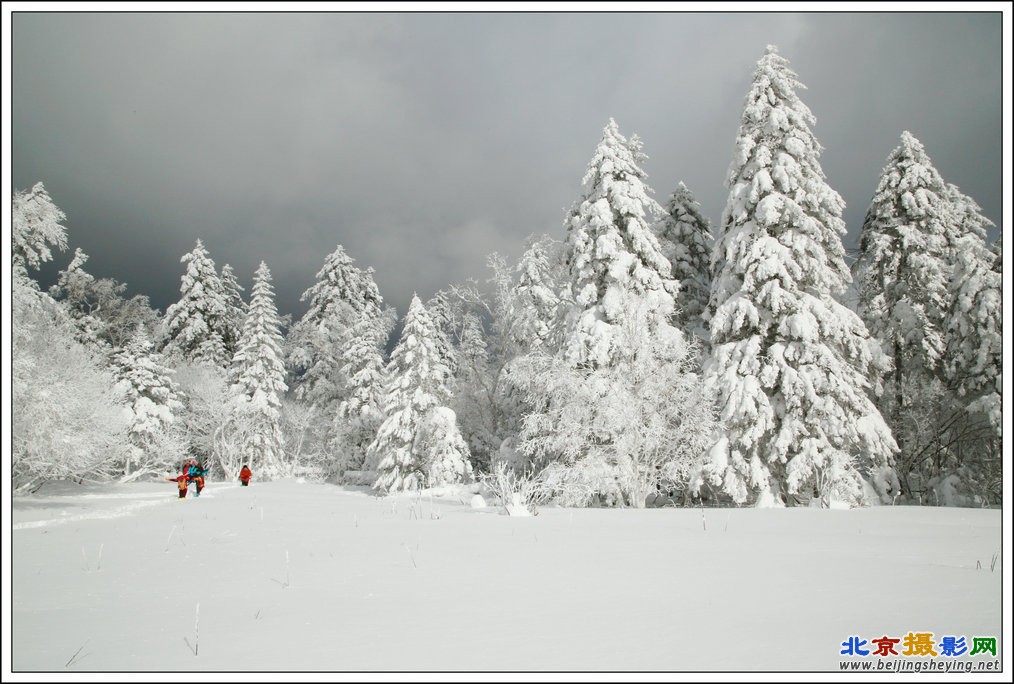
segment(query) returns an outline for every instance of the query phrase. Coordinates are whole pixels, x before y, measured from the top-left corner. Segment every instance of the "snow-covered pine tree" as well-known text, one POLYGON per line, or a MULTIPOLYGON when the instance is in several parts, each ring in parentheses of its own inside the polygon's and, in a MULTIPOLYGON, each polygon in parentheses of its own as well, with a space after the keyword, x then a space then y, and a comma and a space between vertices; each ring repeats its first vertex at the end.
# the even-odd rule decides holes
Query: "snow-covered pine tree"
POLYGON ((232 358, 238 349, 239 340, 244 322, 247 314, 248 307, 241 294, 244 288, 239 285, 231 265, 225 263, 221 270, 220 278, 225 295, 226 309, 226 314, 223 326, 223 340, 228 358, 232 358))
POLYGON ((38 269, 41 263, 52 259, 51 246, 63 251, 67 246, 66 228, 61 224, 66 218, 65 213, 53 203, 42 182, 37 182, 30 191, 16 191, 13 198, 12 217, 12 263, 38 269))
POLYGON ((711 289, 710 263, 713 242, 708 219, 703 216, 700 206, 693 194, 681 180, 665 208, 665 214, 656 226, 661 251, 670 263, 673 278, 680 283, 680 291, 677 303, 676 324, 681 330, 694 335, 703 343, 707 342, 709 334, 707 322, 703 317, 707 308, 711 289))
POLYGON ((931 373, 936 371, 945 346, 942 325, 948 299, 948 252, 954 217, 949 190, 919 141, 910 132, 904 131, 899 146, 890 153, 865 218, 860 237, 860 254, 854 268, 859 287, 859 311, 870 330, 894 359, 894 372, 889 381, 893 386, 887 396, 893 400, 892 415, 905 407, 904 380, 907 373, 931 373))
POLYGON ((986 227, 994 223, 982 215, 978 204, 951 184, 949 188, 956 221, 952 251, 954 267, 949 285, 951 305, 946 318, 947 346, 944 367, 945 376, 958 395, 958 404, 971 412, 982 414, 989 422, 995 435, 997 448, 1002 437, 1001 417, 1003 348, 1002 331, 1002 260, 999 237, 992 250, 985 245, 986 227))
POLYGON ((562 254, 563 244, 547 235, 530 237, 525 251, 517 264, 518 323, 513 326, 514 344, 519 351, 530 351, 538 347, 553 353, 560 347, 560 307, 561 291, 567 276, 562 254))
POLYGON ((241 334, 239 350, 233 360, 237 381, 234 387, 236 424, 243 431, 242 454, 255 472, 259 470, 268 478, 285 473, 282 433, 280 429, 280 396, 287 390, 284 365, 282 361, 280 323, 275 305, 270 270, 262 260, 255 274, 248 314, 241 334))
POLYGON ((341 245, 326 257, 323 267, 316 273, 316 282, 302 294, 301 301, 309 301, 309 309, 290 331, 288 362, 293 372, 295 396, 306 403, 314 405, 331 417, 344 396, 345 379, 340 373, 347 360, 339 357, 350 329, 363 315, 378 318, 383 308, 383 301, 373 278, 373 269, 360 270, 341 245))
POLYGON ((659 249, 659 244, 651 227, 664 210, 649 194, 651 190, 643 183, 647 175, 637 164, 647 157, 640 152, 641 142, 634 135, 629 141, 621 135, 615 121, 610 118, 583 180, 587 194, 566 220, 567 236, 564 249, 574 304, 566 315, 564 348, 567 359, 575 366, 599 367, 615 365, 625 352, 618 340, 622 337, 620 329, 635 312, 646 317, 643 330, 650 334, 659 326, 668 326, 680 285, 671 276, 670 265, 659 249))
POLYGON ((134 336, 125 346, 116 350, 112 356, 112 367, 120 389, 124 392, 132 412, 128 437, 135 450, 124 464, 123 475, 130 476, 132 470, 139 472, 159 471, 173 466, 183 451, 181 442, 171 432, 176 412, 182 408, 181 397, 161 354, 155 351, 143 329, 139 327, 134 336))
POLYGON ((184 359, 205 362, 225 368, 230 360, 225 347, 224 331, 229 311, 226 292, 213 261, 199 238, 194 249, 181 257, 181 262, 187 264, 185 273, 181 277, 180 300, 168 307, 165 317, 165 326, 168 337, 165 351, 170 354, 179 353, 184 359))
POLYGON ((426 483, 428 487, 438 487, 444 485, 473 481, 473 471, 470 461, 470 451, 458 428, 456 414, 452 409, 439 405, 428 412, 417 439, 417 447, 419 452, 425 455, 426 467, 426 483))
POLYGON ((383 417, 384 381, 384 361, 382 350, 387 338, 389 326, 365 313, 351 328, 340 353, 345 365, 339 370, 346 381, 344 397, 336 411, 332 433, 336 436, 334 447, 337 457, 336 461, 328 468, 330 476, 340 476, 346 470, 359 470, 376 471, 379 463, 367 460, 368 448, 375 438, 383 417))
POLYGON ((378 463, 379 474, 373 488, 384 491, 413 490, 427 486, 431 481, 429 456, 433 453, 447 454, 454 450, 435 449, 436 445, 423 443, 431 413, 438 407, 445 407, 449 399, 447 384, 450 378, 449 370, 441 361, 436 344, 437 335, 434 323, 417 295, 413 295, 405 320, 400 340, 393 351, 386 371, 387 381, 383 421, 374 440, 369 447, 368 459, 378 463))
POLYGON ((490 457, 499 447, 501 440, 497 438, 496 416, 497 400, 494 396, 496 383, 485 331, 481 321, 475 313, 465 314, 461 327, 460 339, 456 355, 458 363, 455 375, 454 396, 451 404, 473 460, 478 468, 485 468, 489 463, 490 457))
POLYGON ((893 371, 884 378, 884 391, 878 401, 882 413, 888 419, 899 448, 897 469, 906 495, 920 486, 909 477, 925 459, 920 455, 945 427, 950 404, 944 384, 941 360, 946 348, 945 315, 949 305, 950 255, 957 231, 956 216, 949 189, 918 139, 905 130, 897 147, 889 154, 861 229, 858 261, 852 266, 858 286, 858 312, 893 363, 893 371))
POLYGON ((440 362, 446 367, 451 375, 448 386, 448 391, 453 393, 453 380, 457 370, 458 361, 455 343, 460 341, 457 337, 456 325, 457 321, 456 311, 452 311, 451 297, 449 292, 441 290, 425 303, 425 308, 430 319, 433 323, 435 335, 434 342, 440 362))
POLYGON ((728 172, 729 193, 713 258, 713 291, 709 306, 714 313, 710 323, 712 351, 705 368, 706 379, 717 395, 727 433, 711 451, 705 474, 740 503, 754 490, 760 504, 777 502, 780 494, 815 493, 823 497, 862 494, 856 474, 887 465, 895 448, 890 430, 866 393, 886 367, 886 360, 860 318, 838 301, 851 283, 842 242, 844 201, 827 183, 818 160, 821 148, 810 127, 816 119, 795 92, 804 86, 772 45, 756 66, 737 137, 736 154, 728 172))
POLYGON ((562 312, 562 348, 557 352, 549 345, 537 345, 508 364, 507 377, 526 408, 514 450, 530 460, 517 465, 534 467, 567 504, 586 504, 594 500, 613 505, 644 506, 660 477, 685 485, 691 463, 700 457, 713 436, 713 408, 700 392, 700 376, 688 366, 697 365, 691 340, 672 324, 678 288, 652 228, 663 209, 650 197, 639 162, 641 141, 633 136, 628 143, 619 132, 614 120, 610 120, 584 178, 586 194, 565 219, 568 234, 561 253, 568 279, 542 299, 562 312))

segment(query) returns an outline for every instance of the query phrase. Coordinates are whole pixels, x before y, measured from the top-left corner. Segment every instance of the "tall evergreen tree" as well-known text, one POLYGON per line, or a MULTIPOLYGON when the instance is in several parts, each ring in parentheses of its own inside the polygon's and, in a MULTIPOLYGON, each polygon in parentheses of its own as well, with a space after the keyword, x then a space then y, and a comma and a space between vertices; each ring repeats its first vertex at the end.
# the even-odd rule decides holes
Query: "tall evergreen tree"
MULTIPOLYGON (((338 466, 333 470, 360 469, 375 471, 380 464, 367 459, 368 447, 376 437, 383 416, 384 382, 384 359, 381 351, 386 339, 386 326, 380 325, 368 315, 363 315, 351 329, 340 355, 346 364, 341 368, 341 375, 346 378, 345 395, 338 408, 334 418, 333 434, 337 435, 336 450, 341 458, 338 466)), ((331 475, 341 475, 339 471, 331 475)))
POLYGON ((718 397, 727 432, 711 452, 706 473, 738 502, 745 501, 752 489, 763 503, 783 493, 860 494, 856 469, 867 472, 888 463, 895 446, 891 433, 867 393, 887 364, 861 319, 837 300, 851 283, 841 239, 845 232, 842 199, 827 183, 818 160, 821 148, 810 127, 816 119, 795 92, 802 86, 775 47, 770 46, 757 63, 738 132, 735 158, 728 173, 729 194, 713 259, 714 282, 710 308, 715 312, 710 322, 712 352, 704 373, 718 397))
POLYGON ((416 440, 417 450, 423 454, 426 464, 426 482, 428 487, 435 487, 472 481, 474 475, 470 459, 470 451, 459 429, 456 413, 446 406, 436 406, 428 413, 416 440))
MULTIPOLYGON (((401 337, 393 352, 387 368, 387 390, 384 402, 384 418, 375 440, 369 447, 369 458, 379 464, 379 474, 373 488, 386 491, 413 490, 429 486, 447 472, 448 451, 426 438, 433 433, 430 422, 435 409, 444 408, 437 419, 443 427, 438 431, 443 437, 442 444, 452 439, 458 428, 449 431, 446 426, 446 406, 450 397, 447 389, 450 373, 440 358, 436 343, 437 335, 434 323, 418 296, 414 295, 406 315, 401 337), (436 472, 431 470, 433 454, 439 454, 441 464, 436 472)), ((457 452, 462 460, 468 455, 457 452)), ((467 470, 462 466, 460 473, 467 470)))
POLYGON ((244 288, 240 286, 235 276, 233 268, 228 264, 224 264, 221 270, 220 278, 225 295, 226 313, 223 325, 223 340, 227 356, 231 359, 238 349, 240 335, 247 313, 248 307, 241 294, 244 288))
POLYGON ((714 427, 712 406, 703 399, 690 339, 672 324, 678 287, 652 228, 663 210, 651 197, 638 162, 644 158, 639 138, 625 139, 610 119, 584 177, 585 195, 564 220, 568 231, 561 255, 567 271, 557 295, 553 290, 553 259, 531 259, 521 273, 530 275, 536 322, 546 321, 548 343, 535 344, 508 365, 507 378, 525 406, 517 439, 509 449, 528 460, 520 466, 537 468, 568 503, 585 504, 595 499, 607 504, 643 506, 661 479, 685 484, 690 463, 698 459, 714 427), (549 315, 553 308, 561 313, 562 344, 557 348, 549 315), (703 409, 695 415, 688 405, 703 409))
POLYGON ((463 317, 457 354, 457 366, 455 374, 454 395, 451 405, 457 417, 457 421, 470 453, 477 466, 484 467, 489 463, 491 454, 496 452, 502 438, 498 439, 495 411, 497 402, 493 389, 495 385, 493 364, 482 323, 477 315, 470 313, 463 317))
POLYGON ((673 278, 680 283, 680 291, 677 303, 676 324, 681 330, 694 335, 704 343, 708 337, 708 327, 704 317, 711 291, 710 263, 713 240, 708 219, 704 217, 699 204, 690 190, 680 181, 665 208, 665 213, 656 228, 662 253, 670 263, 673 278))
POLYGON ((554 353, 560 346, 561 293, 567 275, 563 261, 563 243, 546 236, 537 238, 533 236, 517 265, 518 323, 514 332, 514 343, 519 351, 541 348, 554 353))
POLYGON ((667 326, 679 285, 671 278, 670 265, 659 249, 659 245, 651 227, 662 210, 643 181, 647 176, 637 163, 647 157, 640 152, 641 142, 635 136, 629 141, 621 135, 615 121, 610 118, 583 180, 587 192, 566 221, 567 234, 565 252, 570 278, 570 291, 574 304, 565 318, 565 353, 572 365, 592 368, 615 365, 624 355, 622 328, 635 317, 643 319, 645 332, 652 332, 659 326, 667 326))
POLYGON ((242 332, 239 349, 233 361, 237 379, 234 391, 236 397, 235 410, 244 434, 243 453, 249 456, 252 469, 260 468, 267 476, 277 475, 284 471, 283 440, 279 421, 280 397, 286 391, 285 372, 281 354, 280 322, 275 305, 270 270, 262 261, 255 274, 249 310, 242 332))
POLYGON ((175 412, 182 408, 180 393, 161 354, 155 351, 143 329, 139 326, 133 338, 123 347, 116 350, 112 357, 112 367, 116 378, 130 405, 132 415, 128 435, 130 442, 135 448, 131 458, 125 463, 124 474, 129 475, 132 467, 164 468, 173 465, 180 453, 166 453, 160 447, 167 441, 166 437, 175 419, 175 412))
POLYGON ((456 338, 455 322, 449 293, 443 290, 438 292, 429 300, 424 305, 430 319, 433 323, 435 332, 434 343, 440 361, 448 370, 451 376, 449 383, 448 390, 452 392, 453 381, 457 371, 458 361, 455 343, 461 341, 456 338))
POLYGON ((946 319, 947 351, 945 355, 944 372, 952 388, 956 391, 959 406, 974 413, 983 414, 991 424, 998 445, 1002 437, 1001 416, 1003 347, 1002 332, 1002 261, 999 238, 992 251, 985 244, 985 227, 994 224, 982 214, 978 203, 950 185, 951 197, 956 219, 954 243, 952 247, 953 269, 949 285, 950 305, 946 319))
POLYGON ((289 364, 294 372, 295 396, 308 403, 313 403, 331 415, 345 396, 344 387, 347 380, 341 374, 341 368, 348 362, 339 355, 350 329, 364 315, 380 321, 384 303, 373 278, 373 269, 360 270, 342 246, 338 245, 334 252, 326 257, 324 265, 316 275, 316 282, 302 294, 301 301, 309 301, 309 309, 289 333, 289 364))
POLYGON ((854 267, 859 293, 859 313, 872 333, 893 358, 894 372, 886 381, 887 389, 882 403, 904 450, 904 431, 900 430, 902 414, 911 403, 906 390, 939 375, 939 363, 945 347, 944 316, 948 306, 949 252, 955 218, 948 188, 919 141, 906 130, 901 136, 900 145, 891 152, 866 215, 860 236, 860 256, 854 267))
POLYGON ((227 294, 212 259, 199 238, 194 249, 181 257, 181 262, 187 264, 186 270, 181 279, 180 300, 168 307, 165 317, 165 324, 168 340, 166 347, 167 352, 180 354, 184 359, 207 362, 220 367, 226 367, 230 361, 225 344, 225 326, 228 314, 227 294))

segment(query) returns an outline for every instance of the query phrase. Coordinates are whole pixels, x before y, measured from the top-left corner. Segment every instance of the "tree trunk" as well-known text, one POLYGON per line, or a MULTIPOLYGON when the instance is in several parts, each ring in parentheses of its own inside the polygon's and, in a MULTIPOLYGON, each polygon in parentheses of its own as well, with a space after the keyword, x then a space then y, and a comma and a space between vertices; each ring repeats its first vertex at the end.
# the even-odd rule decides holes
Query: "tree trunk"
POLYGON ((904 398, 902 378, 903 378, 902 363, 902 349, 899 341, 895 339, 894 346, 894 363, 895 367, 894 371, 895 381, 895 405, 893 413, 893 423, 892 428, 898 432, 895 436, 899 448, 899 452, 904 454, 904 442, 903 431, 898 429, 901 425, 904 398))

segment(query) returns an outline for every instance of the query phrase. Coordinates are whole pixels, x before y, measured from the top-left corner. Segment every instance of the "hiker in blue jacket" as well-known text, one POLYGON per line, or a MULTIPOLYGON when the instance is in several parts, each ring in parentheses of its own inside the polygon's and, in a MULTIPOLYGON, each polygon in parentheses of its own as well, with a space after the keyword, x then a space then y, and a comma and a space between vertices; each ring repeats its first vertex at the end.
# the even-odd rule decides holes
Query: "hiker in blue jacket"
POLYGON ((205 479, 204 477, 210 469, 207 465, 199 465, 195 460, 189 467, 187 474, 189 479, 195 483, 196 487, 196 492, 195 496, 200 496, 205 484, 205 479))

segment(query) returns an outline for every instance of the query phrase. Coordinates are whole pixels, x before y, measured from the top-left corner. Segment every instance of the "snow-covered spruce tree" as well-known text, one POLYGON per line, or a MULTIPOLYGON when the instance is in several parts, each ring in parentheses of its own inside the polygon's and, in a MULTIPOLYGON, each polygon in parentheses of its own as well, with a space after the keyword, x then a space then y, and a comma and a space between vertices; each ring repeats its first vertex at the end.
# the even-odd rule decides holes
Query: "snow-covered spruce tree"
POLYGON ((974 414, 981 414, 987 418, 997 441, 997 449, 1002 435, 1001 421, 1002 367, 1002 257, 999 237, 992 250, 985 246, 985 226, 994 224, 981 214, 981 209, 975 201, 951 185, 952 202, 960 225, 953 251, 954 266, 950 283, 951 304, 947 317, 947 350, 944 367, 946 377, 959 396, 959 404, 974 414))
POLYGON ((487 336, 479 316, 471 312, 463 317, 458 347, 456 352, 457 362, 454 386, 454 394, 451 404, 475 466, 480 470, 486 470, 502 439, 498 434, 497 415, 498 401, 494 395, 496 380, 493 376, 496 370, 487 342, 487 336))
POLYGON ((61 224, 67 217, 53 202, 41 182, 37 182, 30 191, 16 191, 13 196, 12 219, 12 262, 28 268, 38 269, 42 263, 52 259, 51 246, 63 251, 67 246, 66 228, 61 224))
POLYGON ((782 495, 811 494, 858 499, 862 493, 858 476, 888 465, 896 447, 889 428, 867 394, 888 364, 860 318, 838 301, 851 283, 842 242, 844 201, 827 183, 818 160, 821 148, 810 127, 816 119, 795 92, 803 87, 776 48, 770 45, 756 67, 737 137, 736 154, 728 173, 729 194, 714 252, 710 328, 712 351, 705 367, 706 380, 717 395, 727 433, 710 452, 704 475, 740 503, 754 491, 760 504, 778 503, 782 495))
POLYGON ((456 413, 452 409, 442 406, 437 406, 429 411, 417 436, 417 450, 425 456, 427 485, 431 487, 473 481, 473 471, 470 461, 470 451, 458 428, 456 413))
POLYGON ((235 276, 233 268, 228 264, 224 264, 221 270, 220 277, 225 295, 226 313, 222 327, 223 333, 223 341, 228 358, 232 358, 238 349, 239 339, 247 313, 248 307, 241 294, 244 288, 240 286, 235 276))
POLYGON ((458 428, 469 447, 469 453, 473 466, 482 469, 488 464, 491 452, 499 446, 493 425, 495 401, 491 395, 495 381, 491 376, 485 329, 482 320, 492 313, 487 296, 472 283, 465 285, 453 285, 438 292, 423 305, 434 324, 436 334, 434 343, 439 363, 447 368, 450 374, 445 386, 450 398, 447 405, 455 412, 458 428))
POLYGON ((977 495, 980 502, 999 503, 1001 498, 1002 388, 1003 343, 1002 330, 1002 258, 999 238, 991 251, 985 244, 985 226, 993 224, 982 215, 976 202, 951 186, 956 222, 952 252, 953 268, 949 285, 951 303, 945 320, 947 345, 943 366, 951 401, 948 419, 941 422, 940 442, 946 446, 946 459, 941 453, 928 461, 938 470, 930 473, 938 482, 935 502, 973 504, 977 495), (948 502, 946 494, 964 496, 964 502, 953 496, 948 502))
POLYGON ((600 367, 614 365, 626 352, 618 340, 621 328, 635 311, 647 318, 643 329, 650 335, 659 325, 668 327, 679 285, 671 278, 670 265, 662 253, 651 227, 663 210, 649 194, 650 190, 644 183, 646 175, 637 163, 646 157, 640 152, 641 142, 634 136, 629 142, 621 135, 615 121, 610 118, 583 180, 587 193, 566 221, 567 235, 564 251, 569 273, 569 288, 574 301, 566 315, 564 326, 564 352, 568 361, 575 366, 600 367))
POLYGON ((467 463, 467 454, 461 454, 456 438, 457 428, 438 430, 449 442, 446 447, 425 438, 433 432, 428 426, 435 408, 446 407, 450 396, 446 386, 451 375, 440 359, 436 343, 437 335, 434 324, 418 296, 414 295, 407 313, 400 340, 393 351, 386 371, 387 383, 384 405, 384 419, 373 442, 369 446, 367 459, 378 463, 379 474, 373 488, 384 491, 414 490, 449 482, 439 480, 448 472, 470 472, 470 467, 448 468, 445 461, 451 453, 458 452, 467 463), (440 464, 436 471, 431 469, 437 456, 440 464))
POLYGON ((373 269, 360 270, 342 246, 338 245, 326 258, 323 266, 316 275, 316 282, 302 294, 301 301, 309 301, 309 309, 291 329, 287 345, 287 362, 292 372, 292 383, 296 397, 305 403, 314 405, 330 421, 338 405, 345 397, 346 378, 341 375, 341 368, 347 363, 340 355, 350 328, 357 323, 363 314, 379 319, 383 308, 383 300, 373 279, 373 269))
MULTIPOLYGON (((973 412, 979 411, 988 415, 998 440, 1002 440, 1002 356, 996 367, 998 371, 991 389, 988 385, 982 388, 983 396, 971 403, 968 408, 973 412)), ((1001 300, 1002 300, 1002 269, 1003 265, 1002 234, 999 234, 991 249, 993 261, 991 270, 995 279, 1000 282, 1001 300)), ((997 320, 996 334, 989 334, 981 333, 982 337, 989 340, 990 353, 997 359, 996 350, 998 343, 1002 348, 1002 301, 995 305, 1001 312, 997 320)), ((985 296, 980 296, 980 301, 984 300, 985 296)), ((984 364, 984 368, 988 368, 988 364, 984 364)), ((984 375, 989 375, 988 369, 984 375)))
POLYGON ((890 153, 865 218, 860 237, 860 254, 854 269, 859 288, 859 311, 870 331, 893 357, 894 368, 885 397, 887 412, 897 424, 906 405, 906 378, 910 375, 931 375, 935 373, 945 346, 942 324, 948 301, 948 250, 954 217, 949 190, 919 141, 906 130, 901 136, 901 144, 890 153))
POLYGON ((235 397, 231 430, 241 433, 240 449, 225 469, 231 476, 244 461, 267 478, 288 474, 279 419, 280 397, 286 390, 285 371, 281 356, 281 343, 280 322, 275 305, 270 271, 262 260, 255 274, 248 314, 241 335, 239 349, 232 362, 237 379, 233 389, 235 397))
POLYGON ((858 285, 859 311, 870 331, 893 360, 893 370, 884 380, 884 392, 878 401, 882 414, 887 417, 899 446, 897 469, 905 496, 916 496, 933 470, 927 456, 944 448, 943 435, 948 432, 953 413, 949 390, 945 387, 942 359, 946 349, 946 314, 950 299, 949 286, 952 251, 959 232, 959 220, 950 189, 932 163, 922 144, 907 130, 901 134, 900 144, 889 155, 861 229, 858 260, 853 268, 858 285))
POLYGON ((701 395, 700 375, 694 372, 693 346, 672 321, 678 287, 651 228, 663 209, 649 196, 640 167, 640 140, 625 140, 611 119, 585 175, 586 195, 564 221, 569 233, 563 247, 563 260, 568 270, 556 304, 563 312, 562 346, 554 355, 542 345, 510 362, 508 373, 510 383, 525 400, 525 414, 516 447, 565 503, 644 506, 661 478, 678 488, 686 484, 691 463, 703 454, 715 427, 712 404, 701 395))
POLYGON ((529 237, 528 245, 516 266, 518 301, 512 307, 510 319, 516 321, 511 327, 515 340, 515 346, 519 352, 541 348, 553 353, 561 347, 561 293, 568 276, 563 259, 563 244, 547 235, 529 237))
POLYGON ((708 219, 704 217, 699 204, 690 190, 680 181, 665 208, 665 214, 656 226, 661 251, 670 263, 673 278, 680 283, 680 291, 677 303, 676 324, 681 330, 693 335, 704 344, 708 341, 708 324, 703 317, 707 308, 711 290, 710 262, 713 242, 708 219))
MULTIPOLYGON (((486 470, 502 439, 502 397, 498 394, 501 367, 494 358, 495 349, 490 349, 490 343, 497 345, 504 341, 494 329, 487 331, 484 320, 493 323, 505 301, 501 288, 503 283, 497 274, 489 282, 497 289, 492 299, 478 289, 474 282, 466 286, 454 285, 438 293, 424 305, 436 328, 436 347, 439 361, 449 369, 451 376, 446 386, 451 398, 449 405, 456 415, 458 427, 468 447, 472 466, 478 470, 486 470)), ((506 266, 497 254, 487 258, 487 264, 497 273, 506 275, 506 266)))
POLYGON ((460 328, 463 318, 458 310, 460 302, 455 300, 452 304, 452 293, 446 290, 440 290, 424 304, 425 308, 434 326, 435 335, 434 342, 439 360, 448 370, 451 376, 448 382, 448 391, 453 394, 458 361, 456 343, 460 342, 460 328))
POLYGON ((168 355, 180 355, 183 359, 206 362, 224 368, 228 366, 230 360, 225 345, 225 331, 229 313, 226 290, 219 276, 214 263, 199 238, 194 249, 181 257, 181 262, 186 264, 186 271, 181 277, 180 300, 169 306, 166 312, 164 322, 168 340, 165 351, 168 355))
POLYGON ((380 463, 367 459, 368 447, 376 437, 382 420, 385 378, 384 360, 382 350, 389 333, 389 324, 365 313, 350 329, 339 355, 346 363, 339 371, 346 380, 344 397, 336 410, 332 432, 335 436, 333 447, 335 457, 330 460, 326 469, 328 477, 340 477, 347 471, 376 471, 380 463))
POLYGON ((161 354, 155 351, 143 329, 139 327, 134 336, 125 346, 114 351, 112 358, 112 367, 119 387, 124 393, 130 406, 131 414, 128 437, 133 448, 130 457, 124 460, 122 472, 124 477, 137 476, 152 472, 161 472, 174 466, 187 446, 176 427, 175 414, 182 408, 181 397, 161 354))

